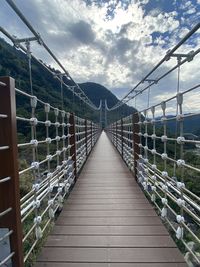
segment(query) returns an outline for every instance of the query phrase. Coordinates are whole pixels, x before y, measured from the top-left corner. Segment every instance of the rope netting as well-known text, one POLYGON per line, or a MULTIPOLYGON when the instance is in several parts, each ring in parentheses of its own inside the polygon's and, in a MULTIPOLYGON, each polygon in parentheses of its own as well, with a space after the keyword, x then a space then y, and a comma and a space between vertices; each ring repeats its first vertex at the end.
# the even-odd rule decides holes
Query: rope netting
POLYGON ((188 113, 183 111, 187 108, 187 100, 190 96, 199 93, 200 84, 182 92, 179 89, 179 77, 177 91, 174 96, 156 105, 152 106, 147 105, 147 108, 136 113, 138 121, 133 120, 133 116, 129 116, 115 122, 110 125, 107 130, 110 138, 132 172, 136 166, 136 179, 152 202, 155 205, 163 220, 171 228, 174 233, 174 237, 181 242, 187 259, 191 257, 199 264, 200 262, 199 253, 200 237, 199 233, 200 219, 200 201, 198 185, 198 181, 200 177, 200 171, 199 158, 198 153, 196 156, 197 160, 188 156, 191 146, 194 151, 199 147, 200 141, 197 137, 193 138, 194 135, 185 133, 185 123, 200 115, 200 112, 188 113), (139 126, 139 130, 137 134, 140 142, 135 141, 133 135, 134 129, 139 126), (137 151, 133 149, 134 143, 138 147, 137 151), (176 113, 170 116, 173 107, 176 113), (193 180, 193 186, 190 184, 193 180))

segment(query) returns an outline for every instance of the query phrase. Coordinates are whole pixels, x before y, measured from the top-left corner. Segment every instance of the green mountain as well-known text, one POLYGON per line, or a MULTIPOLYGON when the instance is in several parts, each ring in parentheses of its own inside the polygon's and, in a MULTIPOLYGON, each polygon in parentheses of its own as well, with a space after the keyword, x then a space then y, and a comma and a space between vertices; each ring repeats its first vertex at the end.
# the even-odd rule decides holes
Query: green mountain
MULTIPOLYGON (((16 87, 26 92, 30 93, 29 73, 27 55, 9 44, 0 38, 0 76, 10 76, 14 78, 16 82, 16 87)), ((49 71, 36 61, 33 58, 32 63, 33 91, 35 95, 40 99, 51 104, 51 105, 61 107, 61 102, 60 83, 52 75, 49 71)), ((118 99, 113 93, 103 86, 99 84, 90 82, 80 83, 80 87, 96 106, 99 106, 100 100, 107 100, 108 107, 111 107, 117 103, 118 99)), ((69 90, 65 89, 64 92, 64 104, 66 111, 73 111, 79 116, 94 120, 94 121, 99 122, 99 112, 92 110, 70 92, 69 90)), ((184 132, 199 134, 200 116, 195 116, 195 117, 184 120, 184 132)), ((126 105, 124 105, 116 111, 108 112, 108 122, 114 121, 118 119, 134 112, 134 109, 126 105)), ((30 107, 28 102, 25 102, 23 97, 18 96, 17 101, 18 113, 22 115, 26 114, 30 107)), ((175 127, 175 122, 168 122, 168 126, 171 131, 174 131, 175 127)), ((59 71, 49 66, 46 66, 52 71, 59 74, 59 71)), ((64 80, 68 85, 72 84, 68 79, 64 80)))
MULTIPOLYGON (((16 87, 28 93, 30 93, 29 73, 27 55, 14 47, 5 42, 3 39, 0 39, 0 76, 10 76, 14 78, 16 82, 16 87)), ((53 77, 51 73, 40 64, 36 60, 32 59, 32 67, 33 87, 33 91, 36 96, 43 101, 51 103, 51 105, 61 107, 61 103, 60 82, 53 77)), ((65 87, 64 94, 64 106, 67 111, 72 111, 79 116, 94 120, 94 121, 99 122, 99 112, 91 110, 88 106, 81 101, 68 90, 65 87)), ((100 100, 103 100, 107 99, 108 106, 110 107, 118 102, 118 98, 102 85, 90 82, 80 84, 80 86, 86 94, 96 106, 99 106, 100 100)), ((18 110, 21 114, 25 114, 29 108, 29 103, 24 102, 24 98, 20 97, 17 97, 17 102, 18 110)), ((133 108, 126 105, 124 105, 118 113, 118 119, 120 114, 122 115, 124 110, 127 115, 133 112, 133 108)), ((113 112, 108 114, 109 116, 109 121, 117 119, 113 112)), ((51 66, 47 66, 50 70, 56 73, 59 73, 59 71, 54 69, 51 66)), ((69 85, 72 83, 68 79, 64 78, 65 83, 69 85)))
POLYGON ((118 102, 118 98, 110 91, 103 86, 99 84, 91 82, 88 82, 80 84, 81 87, 85 93, 91 100, 96 105, 98 106, 101 98, 104 102, 104 100, 107 99, 107 103, 108 107, 112 107, 114 105, 118 102))

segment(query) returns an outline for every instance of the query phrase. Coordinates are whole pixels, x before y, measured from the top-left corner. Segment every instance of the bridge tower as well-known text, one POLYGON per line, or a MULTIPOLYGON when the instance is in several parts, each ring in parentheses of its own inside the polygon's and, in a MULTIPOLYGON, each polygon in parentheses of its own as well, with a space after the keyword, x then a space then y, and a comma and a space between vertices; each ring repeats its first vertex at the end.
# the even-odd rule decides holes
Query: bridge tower
POLYGON ((107 127, 107 99, 105 99, 104 108, 104 126, 107 127))
POLYGON ((103 125, 102 124, 102 100, 100 100, 100 112, 99 116, 100 116, 99 122, 101 129, 103 125))
POLYGON ((104 128, 107 126, 107 107, 106 109, 107 105, 107 101, 106 98, 103 102, 101 99, 100 104, 100 125, 103 129, 104 128))

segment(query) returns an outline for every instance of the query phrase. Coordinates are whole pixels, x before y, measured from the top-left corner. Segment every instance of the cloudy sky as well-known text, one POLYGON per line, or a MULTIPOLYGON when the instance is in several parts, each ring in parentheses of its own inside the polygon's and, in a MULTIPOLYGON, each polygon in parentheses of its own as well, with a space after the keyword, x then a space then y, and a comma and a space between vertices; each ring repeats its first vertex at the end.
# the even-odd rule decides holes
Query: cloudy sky
MULTIPOLYGON (((148 73, 151 69, 166 53, 166 51, 173 47, 190 29, 200 21, 200 0, 112 0, 108 1, 102 0, 16 0, 15 2, 34 27, 41 35, 45 41, 77 82, 93 81, 104 85, 120 98, 126 93, 140 80, 148 73)), ((26 37, 31 35, 25 26, 20 21, 5 1, 0 0, 0 25, 10 32, 18 37, 26 37)), ((151 102, 159 101, 171 96, 176 87, 177 81, 177 73, 175 72, 162 82, 156 87, 152 89, 151 102)), ((181 85, 184 89, 199 82, 199 76, 200 56, 198 56, 190 63, 181 68, 181 85)), ((200 45, 200 31, 181 47, 181 51, 185 53, 197 49, 200 45)), ((47 63, 57 67, 52 60, 45 52, 43 48, 36 44, 32 46, 33 53, 47 63)), ((175 60, 170 60, 151 77, 155 78, 174 64, 175 60)), ((144 96, 139 101, 144 101, 144 96)))

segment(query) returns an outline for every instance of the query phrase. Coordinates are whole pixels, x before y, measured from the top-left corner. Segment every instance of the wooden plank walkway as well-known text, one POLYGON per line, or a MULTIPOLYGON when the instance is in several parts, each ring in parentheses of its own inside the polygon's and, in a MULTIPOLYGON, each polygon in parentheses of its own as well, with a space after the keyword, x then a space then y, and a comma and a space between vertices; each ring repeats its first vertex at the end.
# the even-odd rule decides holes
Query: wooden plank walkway
POLYGON ((113 146, 104 132, 103 132, 88 160, 84 167, 73 191, 64 206, 63 210, 46 242, 38 259, 35 267, 186 267, 183 257, 152 207, 135 181, 132 175, 118 153, 113 146))

